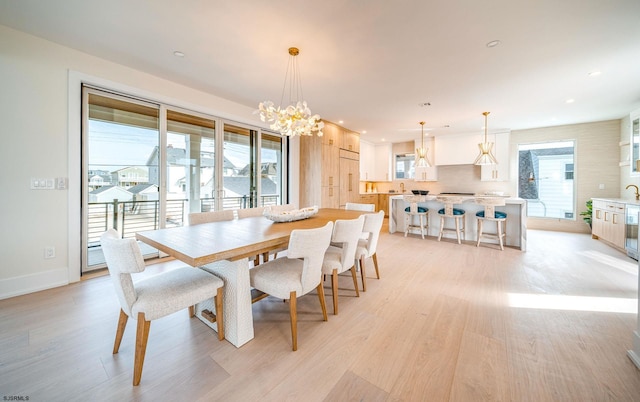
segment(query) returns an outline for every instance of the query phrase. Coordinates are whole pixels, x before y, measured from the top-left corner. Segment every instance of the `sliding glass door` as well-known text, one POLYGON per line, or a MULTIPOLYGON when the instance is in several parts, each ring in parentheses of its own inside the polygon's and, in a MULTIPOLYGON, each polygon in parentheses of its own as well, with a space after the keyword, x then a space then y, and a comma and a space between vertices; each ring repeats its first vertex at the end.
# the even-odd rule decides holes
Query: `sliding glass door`
MULTIPOLYGON (((158 204, 159 174, 157 162, 151 156, 157 153, 160 141, 159 118, 161 109, 157 105, 85 88, 83 92, 83 167, 82 171, 84 187, 82 192, 83 200, 83 272, 98 268, 104 267, 104 259, 100 246, 100 235, 109 228, 115 228, 123 238, 134 237, 137 230, 153 229, 159 226, 161 212, 158 204)), ((157 251, 146 247, 142 251, 149 256, 157 255, 157 251)))
MULTIPOLYGON (((83 184, 82 219, 83 243, 82 272, 105 267, 99 241, 100 235, 109 228, 115 228, 123 238, 133 238, 138 231, 186 225, 189 213, 282 204, 286 202, 286 141, 278 135, 264 132, 258 128, 240 124, 172 106, 135 99, 94 88, 83 87, 83 145, 82 166, 83 184), (217 134, 217 127, 223 127, 222 135, 217 134)), ((140 243, 145 258, 158 257, 158 251, 140 243)))
POLYGON ((283 159, 285 143, 282 137, 264 132, 234 123, 224 122, 223 174, 223 209, 251 208, 286 203, 283 196, 286 182, 286 167, 283 159))

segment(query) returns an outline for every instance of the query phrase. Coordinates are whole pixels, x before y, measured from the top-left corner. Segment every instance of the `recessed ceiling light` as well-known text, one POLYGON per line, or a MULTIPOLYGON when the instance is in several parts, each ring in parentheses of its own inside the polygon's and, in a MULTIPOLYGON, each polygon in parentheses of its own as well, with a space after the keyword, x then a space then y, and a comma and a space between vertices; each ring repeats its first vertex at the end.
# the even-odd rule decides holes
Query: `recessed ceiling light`
POLYGON ((588 75, 589 77, 593 77, 601 75, 601 71, 591 71, 593 72, 589 72, 588 75))
POLYGON ((343 124, 345 122, 343 120, 339 120, 338 122, 339 124, 343 124))
POLYGON ((576 101, 573 99, 567 99, 566 102, 568 104, 573 103, 576 101))
POLYGON ((387 140, 384 138, 382 138, 381 141, 384 142, 387 140))
POLYGON ((365 130, 363 130, 362 133, 365 134, 368 132, 365 130))
POLYGON ((175 51, 173 52, 174 56, 179 57, 183 57, 186 55, 183 52, 179 51, 175 51))
POLYGON ((486 45, 486 47, 491 48, 498 46, 501 42, 500 40, 495 40, 488 42, 486 45))

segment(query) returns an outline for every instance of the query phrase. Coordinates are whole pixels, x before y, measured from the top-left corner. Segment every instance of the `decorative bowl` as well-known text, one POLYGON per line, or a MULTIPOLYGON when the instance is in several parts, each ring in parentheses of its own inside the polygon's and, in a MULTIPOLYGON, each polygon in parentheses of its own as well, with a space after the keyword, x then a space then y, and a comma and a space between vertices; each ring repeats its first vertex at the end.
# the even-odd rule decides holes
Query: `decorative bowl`
POLYGON ((273 211, 268 207, 266 207, 263 214, 266 218, 275 222, 289 222, 306 219, 318 213, 318 206, 309 207, 295 210, 277 211, 273 211))

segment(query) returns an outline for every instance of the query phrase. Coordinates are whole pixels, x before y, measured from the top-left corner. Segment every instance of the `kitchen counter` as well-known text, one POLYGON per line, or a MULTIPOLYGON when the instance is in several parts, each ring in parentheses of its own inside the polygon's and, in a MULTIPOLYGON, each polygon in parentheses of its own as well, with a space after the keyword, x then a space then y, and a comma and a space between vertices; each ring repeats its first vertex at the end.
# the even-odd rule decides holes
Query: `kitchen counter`
MULTIPOLYGON (((415 196, 420 198, 419 205, 429 208, 429 227, 427 231, 428 236, 438 236, 440 219, 437 211, 443 207, 443 203, 437 201, 435 197, 457 197, 462 198, 462 209, 466 210, 465 221, 466 230, 465 240, 476 241, 477 237, 476 212, 481 211, 484 207, 475 203, 475 199, 481 197, 496 197, 496 195, 453 195, 443 194, 433 195, 429 194, 424 196, 415 196)), ((514 197, 504 197, 506 206, 495 208, 507 213, 506 245, 526 251, 526 235, 527 203, 525 199, 514 197)), ((389 196, 389 233, 404 232, 405 228, 404 209, 410 204, 403 199, 410 194, 389 196)))

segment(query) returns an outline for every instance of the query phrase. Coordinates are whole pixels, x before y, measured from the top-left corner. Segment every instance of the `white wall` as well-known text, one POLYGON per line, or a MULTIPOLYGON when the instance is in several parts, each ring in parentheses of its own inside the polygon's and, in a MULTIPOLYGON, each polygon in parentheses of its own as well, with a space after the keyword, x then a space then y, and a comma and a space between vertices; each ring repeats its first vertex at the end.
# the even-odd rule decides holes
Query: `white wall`
MULTIPOLYGON (((0 25, 0 109, 2 156, 0 160, 0 186, 2 193, 0 200, 1 227, 0 232, 0 299, 65 284, 79 279, 80 261, 79 253, 80 195, 80 81, 85 81, 197 111, 257 126, 265 127, 253 113, 254 109, 187 87, 10 29, 0 25), (30 178, 69 177, 69 190, 30 190, 30 178), (45 246, 55 246, 56 258, 44 259, 45 246)), ((292 193, 298 195, 297 163, 294 159, 291 165, 292 193)))

